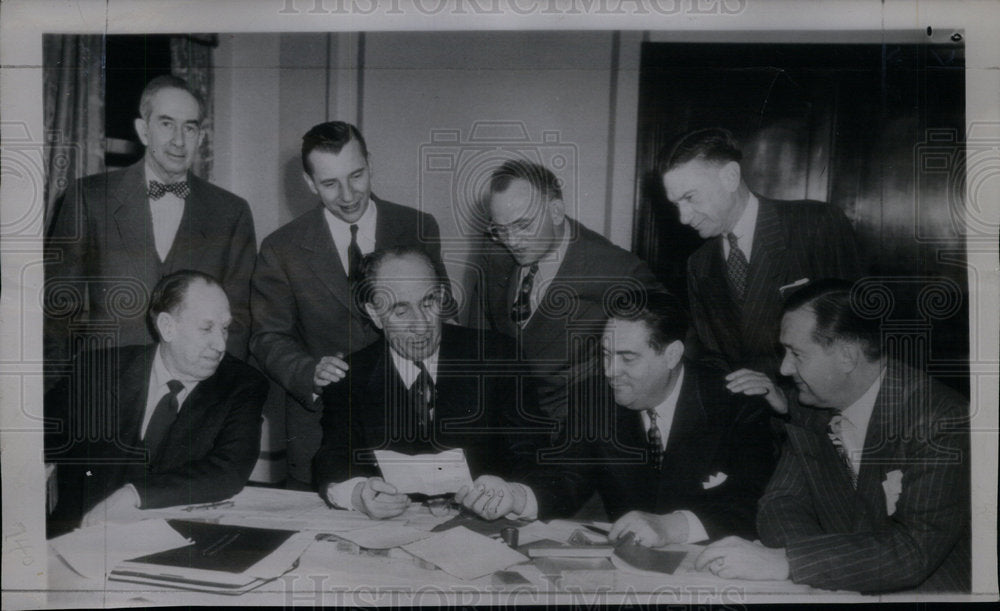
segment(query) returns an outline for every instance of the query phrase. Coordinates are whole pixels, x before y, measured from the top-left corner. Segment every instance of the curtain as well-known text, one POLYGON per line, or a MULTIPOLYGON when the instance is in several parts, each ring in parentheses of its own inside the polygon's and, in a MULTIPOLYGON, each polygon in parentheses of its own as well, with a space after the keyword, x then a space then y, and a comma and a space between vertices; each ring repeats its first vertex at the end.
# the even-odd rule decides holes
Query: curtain
POLYGON ((185 79, 202 97, 206 104, 206 112, 202 125, 205 136, 201 145, 200 156, 191 169, 194 174, 206 180, 211 180, 213 156, 213 71, 212 50, 217 44, 217 35, 192 35, 171 37, 170 43, 171 63, 171 71, 175 76, 185 79))
POLYGON ((58 201, 72 181, 81 177, 104 171, 105 144, 104 139, 104 85, 103 81, 104 39, 103 35, 44 35, 43 40, 43 84, 44 92, 43 111, 46 136, 44 152, 46 169, 45 192, 46 227, 51 222, 58 201))

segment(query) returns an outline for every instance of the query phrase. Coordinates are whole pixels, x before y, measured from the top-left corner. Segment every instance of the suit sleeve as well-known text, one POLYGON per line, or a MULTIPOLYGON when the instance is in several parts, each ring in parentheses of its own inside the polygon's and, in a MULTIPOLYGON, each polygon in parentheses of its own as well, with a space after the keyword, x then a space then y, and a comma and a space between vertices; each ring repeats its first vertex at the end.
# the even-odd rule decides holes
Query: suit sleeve
MULTIPOLYGON (((965 432, 945 429, 927 422, 928 440, 916 435, 906 443, 906 466, 903 470, 902 490, 894 513, 882 527, 851 533, 820 533, 814 515, 803 511, 807 506, 805 501, 795 499, 803 493, 808 497, 802 473, 780 469, 762 504, 760 520, 762 540, 767 545, 785 545, 792 581, 823 588, 873 592, 898 590, 917 586, 940 566, 968 525, 968 438, 965 432)), ((967 409, 955 404, 948 409, 954 423, 967 417, 967 409)))
POLYGON ((432 214, 424 214, 424 225, 421 229, 421 245, 432 261, 437 275, 446 285, 450 287, 447 271, 441 255, 441 243, 439 227, 436 220, 432 214))
POLYGON ((299 315, 296 297, 293 292, 283 262, 271 243, 267 239, 262 246, 252 278, 250 304, 252 313, 253 331, 250 341, 250 350, 270 376, 307 408, 313 405, 312 397, 314 372, 317 362, 300 342, 296 328, 299 315))
POLYGON ((320 491, 325 490, 329 484, 342 482, 354 477, 367 477, 380 475, 375 465, 355 465, 352 459, 352 447, 364 447, 365 437, 361 420, 352 416, 350 407, 352 403, 351 386, 351 378, 347 377, 326 387, 322 396, 323 412, 321 419, 322 439, 320 448, 313 460, 314 479, 320 491))
POLYGON ((213 409, 228 409, 225 421, 215 440, 212 450, 205 456, 189 462, 171 471, 163 473, 148 473, 142 481, 132 481, 141 498, 141 508, 146 509, 185 504, 215 502, 229 498, 240 492, 246 483, 259 456, 262 406, 267 397, 268 387, 266 379, 255 372, 253 382, 241 384, 223 405, 213 409))
POLYGON ((720 443, 719 451, 725 454, 724 458, 716 462, 728 476, 724 482, 695 496, 687 508, 699 518, 711 540, 730 535, 736 535, 751 539, 757 539, 756 527, 757 504, 773 471, 775 462, 771 437, 769 409, 757 401, 745 402, 720 443))
POLYGON ((44 352, 46 360, 67 360, 71 356, 69 343, 69 323, 85 309, 87 284, 88 222, 85 199, 81 182, 76 180, 64 195, 49 229, 48 240, 48 261, 45 267, 44 304, 45 308, 44 331, 44 352))
POLYGON ((225 276, 222 280, 224 288, 229 298, 233 317, 227 342, 227 351, 238 359, 245 360, 250 336, 250 283, 256 256, 256 240, 252 216, 246 201, 240 200, 240 213, 230 238, 230 246, 225 276))

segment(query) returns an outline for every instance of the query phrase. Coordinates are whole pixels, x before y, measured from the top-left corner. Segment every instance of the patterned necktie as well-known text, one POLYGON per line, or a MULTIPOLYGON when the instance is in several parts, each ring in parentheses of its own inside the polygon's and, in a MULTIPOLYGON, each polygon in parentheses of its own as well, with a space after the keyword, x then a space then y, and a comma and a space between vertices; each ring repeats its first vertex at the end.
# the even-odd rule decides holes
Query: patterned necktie
POLYGON ((154 408, 153 414, 147 426, 144 442, 149 454, 149 462, 152 463, 158 454, 160 447, 176 418, 179 408, 177 396, 184 388, 183 384, 177 380, 169 380, 167 384, 169 392, 162 397, 154 408))
POLYGON ((650 424, 647 434, 647 439, 652 464, 657 471, 662 467, 663 455, 662 436, 657 424, 657 413, 653 410, 647 410, 647 415, 649 416, 650 424))
POLYGON ((850 458, 848 449, 845 446, 843 440, 843 430, 850 425, 850 421, 838 414, 832 417, 828 425, 828 436, 833 444, 849 476, 853 487, 857 488, 857 476, 850 458))
POLYGON ((512 321, 519 324, 531 317, 531 306, 530 299, 532 291, 534 277, 538 270, 538 263, 533 263, 530 268, 529 271, 522 280, 517 299, 512 308, 510 316, 512 321))
POLYGON ((349 280, 353 283, 361 279, 361 265, 363 256, 357 241, 358 224, 350 224, 351 239, 348 250, 348 274, 349 280))
POLYGON ((745 255, 738 245, 738 240, 734 233, 727 233, 726 236, 730 246, 730 251, 726 263, 729 283, 734 295, 738 301, 742 302, 745 295, 748 271, 748 262, 745 255))
POLYGON ((428 370, 422 361, 414 361, 414 363, 420 371, 411 388, 411 395, 417 414, 420 425, 424 426, 428 425, 431 419, 431 415, 432 405, 434 401, 434 382, 428 370))
POLYGON ((190 187, 186 181, 182 181, 169 184, 165 184, 151 179, 148 186, 148 197, 153 200, 157 200, 164 196, 167 192, 171 192, 181 199, 186 199, 190 193, 190 187))

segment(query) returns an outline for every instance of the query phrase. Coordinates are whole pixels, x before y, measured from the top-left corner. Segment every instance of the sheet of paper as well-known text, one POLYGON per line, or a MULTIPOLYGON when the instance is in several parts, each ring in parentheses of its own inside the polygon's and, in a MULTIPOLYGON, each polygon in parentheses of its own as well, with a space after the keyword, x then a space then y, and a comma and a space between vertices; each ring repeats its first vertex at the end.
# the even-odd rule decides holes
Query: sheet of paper
POLYGON ((457 527, 408 545, 402 548, 417 557, 433 564, 445 572, 463 579, 470 580, 487 575, 519 563, 528 561, 527 557, 513 550, 500 541, 475 533, 464 527, 457 527))
POLYGON ((160 518, 124 524, 104 524, 78 529, 54 539, 48 543, 75 571, 88 578, 103 579, 107 572, 123 560, 160 552, 188 545, 189 541, 160 518))
POLYGON ((582 524, 586 523, 610 531, 610 523, 604 522, 580 522, 565 520, 552 520, 548 522, 537 521, 519 528, 519 545, 524 545, 539 540, 548 539, 567 544, 575 531, 583 528, 582 524))
POLYGON ((387 549, 402 546, 434 535, 428 532, 397 523, 388 523, 352 531, 337 533, 337 536, 353 542, 366 549, 387 549))
POLYGON ((374 453, 385 481, 391 483, 402 493, 423 493, 431 496, 457 492, 462 486, 471 485, 472 479, 463 451, 458 448, 434 454, 409 455, 387 450, 375 450, 374 453))

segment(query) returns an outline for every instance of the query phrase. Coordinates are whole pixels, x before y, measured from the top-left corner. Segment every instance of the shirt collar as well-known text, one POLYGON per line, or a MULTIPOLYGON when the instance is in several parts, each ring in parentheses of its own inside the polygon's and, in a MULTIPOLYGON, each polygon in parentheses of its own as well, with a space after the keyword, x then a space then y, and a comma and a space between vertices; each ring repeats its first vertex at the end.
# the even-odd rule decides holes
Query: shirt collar
MULTIPOLYGON (((419 374, 419 369, 412 360, 406 358, 399 355, 390 346, 389 350, 396 370, 406 387, 410 388, 417 378, 419 374)), ((437 368, 440 346, 429 356, 422 361, 433 381, 437 380, 437 368)))
MULTIPOLYGON (((148 163, 144 163, 144 171, 145 183, 148 190, 151 181, 163 182, 149 165, 148 163)), ((173 184, 173 182, 179 182, 187 180, 187 173, 185 173, 185 177, 180 180, 163 184, 173 184)))
POLYGON ((734 226, 732 232, 737 238, 740 249, 744 252, 745 255, 749 260, 759 208, 759 201, 753 193, 750 193, 746 206, 741 216, 734 226))
MULTIPOLYGON (((367 236, 374 240, 377 212, 375 203, 373 198, 369 196, 368 204, 365 211, 355 224, 358 225, 358 233, 363 236, 367 236)), ((324 215, 331 230, 336 230, 341 229, 348 232, 351 223, 347 223, 333 214, 324 205, 324 215)))
POLYGON ((873 413, 874 407, 885 373, 884 367, 871 385, 855 402, 840 412, 841 416, 849 421, 853 426, 858 443, 854 447, 859 448, 863 446, 869 422, 873 413))
POLYGON ((680 365, 679 371, 673 387, 664 399, 655 409, 658 419, 663 422, 672 422, 684 377, 684 366, 680 365))
POLYGON ((194 384, 190 382, 186 382, 171 374, 166 366, 161 353, 163 345, 158 345, 154 351, 154 355, 150 380, 150 388, 167 389, 167 383, 172 380, 176 380, 184 386, 182 393, 190 389, 194 384))

